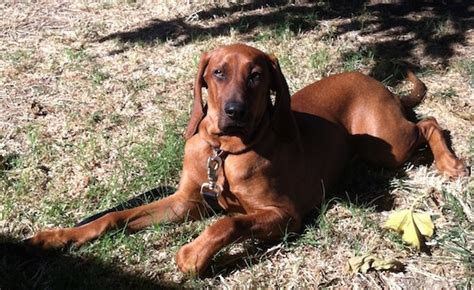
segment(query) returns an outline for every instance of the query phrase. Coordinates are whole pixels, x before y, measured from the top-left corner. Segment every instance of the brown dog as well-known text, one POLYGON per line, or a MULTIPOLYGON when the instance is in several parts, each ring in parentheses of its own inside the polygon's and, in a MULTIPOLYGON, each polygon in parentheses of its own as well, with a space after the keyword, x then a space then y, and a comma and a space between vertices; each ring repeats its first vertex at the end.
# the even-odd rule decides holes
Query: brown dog
POLYGON ((389 167, 399 166, 404 163, 416 147, 427 142, 433 152, 437 168, 452 178, 469 174, 464 164, 451 153, 447 146, 441 130, 433 117, 414 124, 404 117, 404 107, 411 107, 419 103, 427 89, 411 72, 408 77, 414 84, 414 90, 410 96, 400 98, 391 94, 380 82, 359 73, 343 73, 326 78, 299 91, 290 99, 288 87, 276 59, 254 48, 239 44, 219 48, 202 56, 195 82, 194 93, 195 99, 192 116, 186 131, 186 142, 182 176, 176 193, 153 203, 132 209, 109 213, 96 220, 76 228, 56 229, 40 232, 28 241, 32 244, 48 248, 64 246, 69 243, 80 245, 99 236, 109 229, 124 226, 134 232, 154 223, 165 222, 180 222, 187 218, 200 219, 209 210, 201 192, 215 194, 221 207, 233 215, 224 217, 209 227, 196 239, 179 250, 175 259, 181 271, 199 274, 205 270, 213 256, 226 245, 252 237, 265 240, 276 240, 289 231, 299 231, 304 215, 321 203, 326 189, 335 184, 351 156, 356 155, 371 163, 389 167), (201 89, 207 86, 208 94, 207 106, 203 106, 201 89), (276 93, 274 105, 271 99, 272 90, 276 93))

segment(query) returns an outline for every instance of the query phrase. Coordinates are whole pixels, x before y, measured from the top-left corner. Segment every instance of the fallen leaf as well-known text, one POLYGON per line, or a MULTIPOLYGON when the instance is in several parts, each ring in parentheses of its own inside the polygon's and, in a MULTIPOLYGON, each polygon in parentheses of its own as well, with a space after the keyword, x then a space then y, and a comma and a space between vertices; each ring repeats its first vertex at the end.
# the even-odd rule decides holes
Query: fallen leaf
POLYGON ((415 212, 410 209, 406 209, 391 214, 388 218, 386 222, 384 227, 390 229, 394 230, 400 234, 402 234, 402 238, 406 243, 415 247, 416 249, 421 250, 425 245, 425 237, 432 237, 434 229, 434 224, 432 223, 430 215, 426 213, 421 213, 415 212))
POLYGON ((404 264, 397 260, 393 259, 383 260, 385 259, 375 259, 373 263, 372 262, 372 267, 376 270, 380 271, 383 270, 395 272, 399 272, 404 270, 404 264))
POLYGON ((404 269, 404 264, 394 259, 381 259, 371 254, 365 254, 367 255, 353 257, 348 260, 347 269, 353 273, 361 272, 362 273, 366 273, 370 270, 399 272, 404 269))

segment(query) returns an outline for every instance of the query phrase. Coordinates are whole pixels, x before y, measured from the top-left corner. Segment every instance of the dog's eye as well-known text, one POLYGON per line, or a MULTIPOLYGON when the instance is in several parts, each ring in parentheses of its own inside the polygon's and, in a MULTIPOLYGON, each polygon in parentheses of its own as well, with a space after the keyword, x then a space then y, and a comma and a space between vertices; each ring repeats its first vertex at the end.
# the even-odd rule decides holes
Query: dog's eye
POLYGON ((252 85, 256 84, 259 81, 261 77, 261 73, 257 72, 254 72, 250 75, 249 80, 249 84, 252 85))
POLYGON ((215 69, 213 72, 213 73, 216 77, 220 79, 224 79, 225 77, 224 73, 223 71, 219 69, 215 69))

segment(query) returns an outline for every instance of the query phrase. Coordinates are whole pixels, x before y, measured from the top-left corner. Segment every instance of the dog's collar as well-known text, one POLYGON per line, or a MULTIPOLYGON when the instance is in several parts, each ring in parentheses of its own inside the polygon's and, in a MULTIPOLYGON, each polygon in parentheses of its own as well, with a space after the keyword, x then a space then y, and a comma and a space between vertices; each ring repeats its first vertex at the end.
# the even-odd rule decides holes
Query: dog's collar
POLYGON ((227 154, 226 153, 226 152, 218 147, 212 147, 213 153, 213 154, 215 157, 219 157, 223 159, 224 159, 227 154))
POLYGON ((221 212, 225 209, 219 205, 218 198, 223 190, 222 186, 217 183, 218 176, 218 172, 222 165, 223 161, 227 154, 226 152, 217 147, 213 147, 213 154, 208 158, 207 163, 207 169, 208 181, 202 184, 200 192, 203 198, 204 203, 209 209, 215 213, 221 212))

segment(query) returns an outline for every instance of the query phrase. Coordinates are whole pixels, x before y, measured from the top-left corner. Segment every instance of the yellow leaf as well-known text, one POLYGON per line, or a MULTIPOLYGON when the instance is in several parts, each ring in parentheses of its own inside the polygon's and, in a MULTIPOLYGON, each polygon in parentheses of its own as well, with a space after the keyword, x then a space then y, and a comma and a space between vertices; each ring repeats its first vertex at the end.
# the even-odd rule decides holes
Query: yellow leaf
POLYGON ((384 270, 396 272, 402 271, 404 268, 404 264, 394 259, 386 259, 388 260, 382 259, 377 259, 372 263, 372 267, 376 270, 381 271, 379 270, 384 270))
POLYGON ((429 214, 425 213, 413 213, 413 217, 414 221, 418 228, 420 232, 423 236, 430 237, 433 235, 434 231, 434 225, 429 214))
POLYGON ((348 260, 347 266, 348 270, 354 273, 358 272, 365 273, 372 269, 373 270, 381 271, 384 270, 398 272, 403 270, 404 266, 401 262, 393 259, 381 259, 371 254, 365 254, 367 255, 353 257, 348 260))
POLYGON ((384 227, 390 229, 397 231, 400 234, 402 234, 402 239, 408 244, 413 246, 419 250, 425 246, 425 237, 432 237, 434 229, 434 225, 431 220, 430 215, 426 213, 417 213, 410 209, 406 210, 402 210, 391 214, 388 218, 386 222, 384 227))
POLYGON ((353 273, 355 273, 361 271, 361 268, 364 263, 366 263, 365 259, 369 257, 370 256, 368 253, 367 255, 361 256, 356 256, 349 259, 347 263, 347 270, 353 273))

